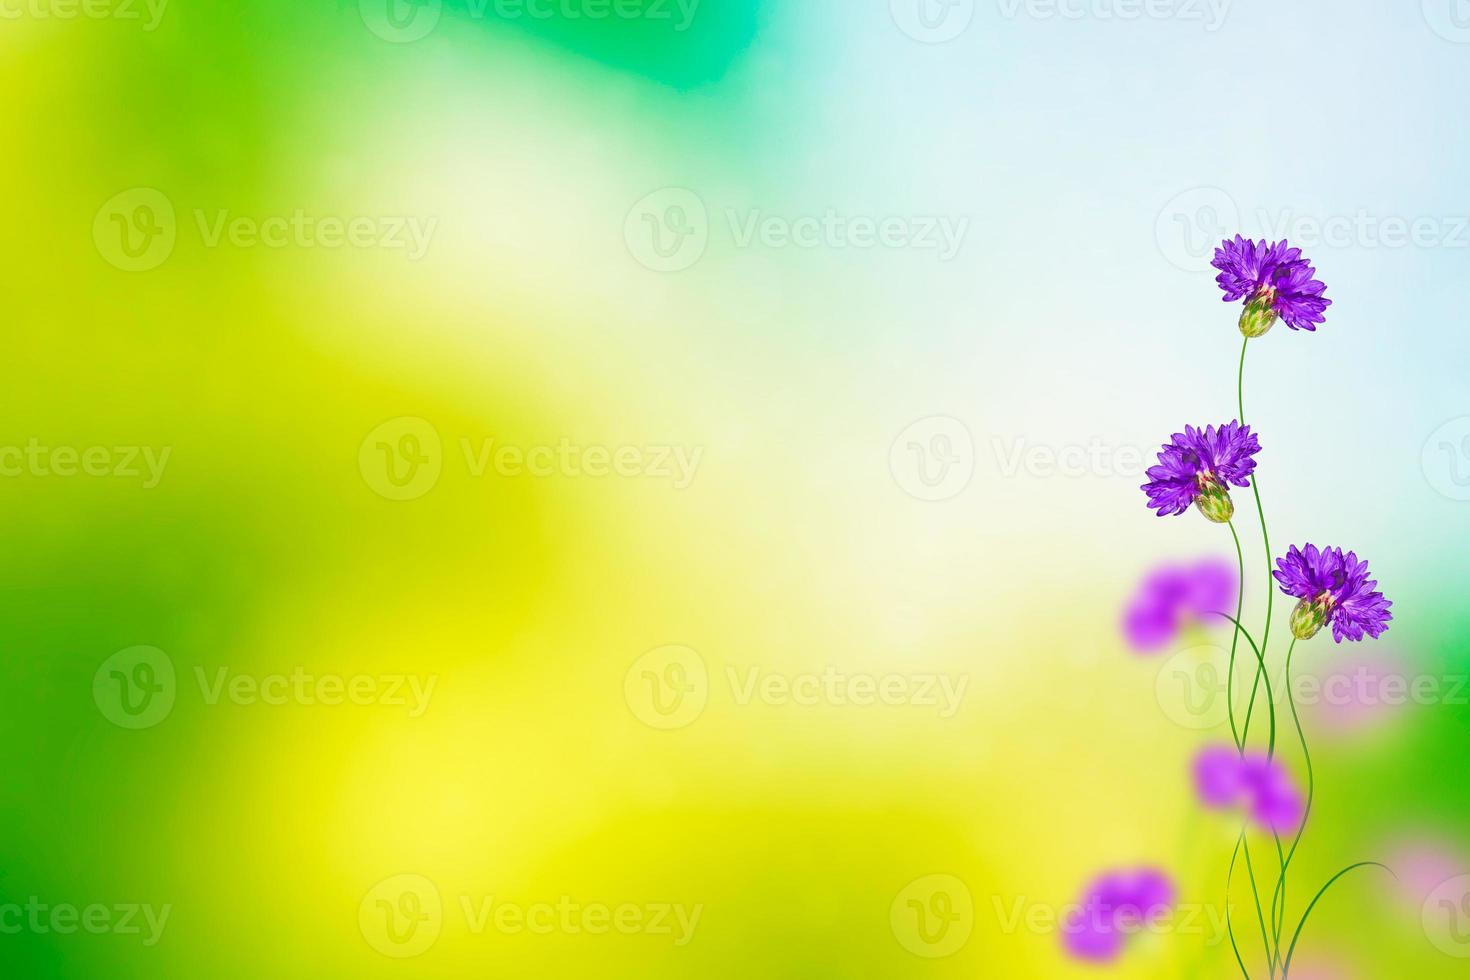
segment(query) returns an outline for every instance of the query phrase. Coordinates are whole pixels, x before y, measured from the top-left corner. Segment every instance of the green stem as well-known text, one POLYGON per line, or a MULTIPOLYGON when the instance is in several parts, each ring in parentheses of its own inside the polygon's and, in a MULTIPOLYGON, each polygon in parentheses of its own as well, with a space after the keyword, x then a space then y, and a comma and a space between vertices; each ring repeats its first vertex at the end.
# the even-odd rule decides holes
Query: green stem
MULTIPOLYGON (((1274 584, 1272 574, 1272 555, 1268 532, 1259 490, 1259 477, 1254 473, 1251 478, 1251 486, 1260 522, 1265 550, 1267 605, 1266 619, 1261 646, 1263 651, 1269 649, 1269 637, 1274 608, 1274 584)), ((1242 345, 1237 379, 1239 420, 1242 425, 1246 424, 1243 397, 1243 384, 1246 353, 1249 347, 1249 337, 1242 345)), ((1248 736, 1258 685, 1252 687, 1241 743, 1243 747, 1248 736)), ((1272 717, 1272 727, 1274 731, 1274 703, 1271 699, 1268 685, 1267 705, 1272 717)), ((1268 756, 1274 758, 1274 737, 1268 756)), ((1264 660, 1261 667, 1264 672, 1264 660)))
MULTIPOLYGON (((1272 555, 1268 531, 1260 496, 1258 475, 1253 474, 1251 480, 1253 493, 1260 521, 1266 557, 1266 586, 1268 599, 1265 625, 1261 642, 1263 651, 1269 650, 1269 639, 1274 607, 1275 584, 1272 574, 1272 555)), ((1274 726, 1274 701, 1268 701, 1268 706, 1271 712, 1274 726)))
MULTIPOLYGON (((1265 657, 1269 649, 1269 640, 1274 610, 1274 583, 1272 573, 1272 554, 1268 529, 1260 494, 1258 474, 1252 474, 1251 485, 1262 533, 1266 574, 1267 609, 1261 644, 1256 650, 1258 670, 1248 703, 1246 717, 1238 742, 1239 751, 1243 754, 1248 743, 1249 730, 1258 689, 1264 681, 1270 729, 1268 741, 1268 759, 1274 759, 1276 739, 1276 717, 1275 704, 1265 657)), ((1280 958, 1280 928, 1277 924, 1276 897, 1278 891, 1284 896, 1284 882, 1288 860, 1283 854, 1280 837, 1272 827, 1272 835, 1281 869, 1277 889, 1273 890, 1272 919, 1274 946, 1267 940, 1267 952, 1273 977, 1280 958)), ((1237 374, 1237 394, 1240 425, 1247 423, 1244 407, 1244 368, 1250 340, 1248 336, 1242 343, 1237 374)), ((1240 555, 1241 596, 1243 600, 1244 576, 1243 551, 1240 555)), ((1246 853, 1248 870, 1250 866, 1248 846, 1246 853)), ((1240 630, 1238 609, 1236 626, 1240 630)), ((1283 963, 1282 973, 1284 979, 1286 969, 1283 963)))
POLYGON ((1245 965, 1233 932, 1233 925, 1227 917, 1227 931, 1235 958, 1243 976, 1244 980, 1250 980, 1250 975, 1245 965))
POLYGON ((1276 968, 1277 956, 1268 935, 1250 855, 1248 842, 1243 842, 1243 851, 1245 860, 1263 943, 1267 959, 1269 976, 1274 980, 1276 976, 1276 968))
MULTIPOLYGON (((1215 611, 1214 614, 1231 621, 1239 632, 1246 638, 1256 656, 1258 665, 1257 678, 1258 683, 1264 680, 1268 704, 1274 699, 1274 695, 1269 677, 1266 672, 1264 658, 1261 648, 1257 646, 1249 631, 1244 628, 1239 621, 1226 613, 1215 611)), ((1276 736, 1275 714, 1273 710, 1270 714, 1269 747, 1273 756, 1276 736)), ((1247 719, 1247 730, 1249 723, 1247 719)))
POLYGON ((1283 862, 1281 872, 1272 902, 1272 912, 1279 950, 1280 934, 1284 924, 1286 892, 1286 874, 1300 844, 1313 803, 1315 782, 1313 769, 1304 733, 1294 701, 1291 685, 1291 663, 1296 641, 1294 637, 1288 649, 1286 661, 1286 679, 1288 702, 1303 754, 1307 773, 1308 789, 1303 818, 1292 845, 1283 862))
POLYGON ((1239 420, 1242 425, 1246 424, 1245 415, 1243 405, 1243 380, 1245 359, 1249 344, 1250 338, 1246 338, 1243 344, 1239 362, 1237 385, 1239 420))
MULTIPOLYGON (((1279 962, 1281 956, 1280 936, 1281 925, 1278 919, 1276 908, 1276 889, 1273 887, 1273 896, 1272 907, 1270 915, 1275 954, 1279 962)), ((1278 875, 1278 887, 1284 877, 1288 859, 1284 854, 1281 839, 1273 825, 1271 831, 1277 854, 1280 871, 1278 875)))
POLYGON ((1244 562, 1243 551, 1238 534, 1232 521, 1228 523, 1234 542, 1238 558, 1238 597, 1236 615, 1236 626, 1232 636, 1232 642, 1227 679, 1227 702, 1229 718, 1233 738, 1238 750, 1243 752, 1244 744, 1237 726, 1234 702, 1233 683, 1238 642, 1240 631, 1239 622, 1243 609, 1244 583, 1244 562))
POLYGON ((1388 872, 1392 877, 1397 877, 1391 869, 1377 862, 1368 861, 1355 864, 1339 872, 1322 887, 1308 906, 1294 934, 1283 965, 1283 979, 1288 971, 1298 941, 1302 931, 1311 913, 1316 905, 1329 889, 1340 879, 1352 871, 1364 867, 1379 867, 1388 872))
POLYGON ((1243 827, 1234 849, 1227 873, 1227 880, 1225 910, 1227 926, 1227 933, 1238 965, 1245 980, 1250 980, 1250 974, 1246 967, 1233 930, 1231 895, 1234 869, 1245 838, 1245 831, 1243 827))

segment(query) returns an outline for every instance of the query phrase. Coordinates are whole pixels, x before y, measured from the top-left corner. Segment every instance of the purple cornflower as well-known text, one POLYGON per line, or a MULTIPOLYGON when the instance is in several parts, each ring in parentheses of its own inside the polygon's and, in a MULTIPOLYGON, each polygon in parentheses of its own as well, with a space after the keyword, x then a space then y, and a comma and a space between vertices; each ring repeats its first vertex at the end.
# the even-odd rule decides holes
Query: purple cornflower
POLYGON ((1326 623, 1331 622, 1334 640, 1340 644, 1344 639, 1360 641, 1366 636, 1376 638, 1386 630, 1393 615, 1388 611, 1392 604, 1375 588, 1378 582, 1369 578, 1368 563, 1351 552, 1344 553, 1341 548, 1325 547, 1320 550, 1309 542, 1304 550, 1292 545, 1284 558, 1277 559, 1278 570, 1273 573, 1283 592, 1300 600, 1291 617, 1292 632, 1299 640, 1311 639, 1326 623))
POLYGON ((1303 799, 1283 766, 1267 755, 1254 753, 1240 754, 1232 747, 1211 747, 1203 750, 1195 759, 1194 774, 1197 793, 1204 806, 1219 809, 1245 808, 1255 822, 1264 829, 1282 833, 1292 832, 1299 828, 1305 816, 1303 799))
POLYGON ((1156 651, 1168 645, 1184 627, 1197 622, 1210 613, 1225 611, 1234 604, 1238 588, 1236 570, 1227 563, 1213 559, 1206 559, 1193 565, 1167 565, 1156 568, 1145 577, 1124 611, 1123 631, 1133 648, 1141 652, 1156 651))
POLYGON ((1300 252, 1285 240, 1272 244, 1265 240, 1258 242, 1237 235, 1234 240, 1225 240, 1216 251, 1212 265, 1221 271, 1216 281, 1225 293, 1224 302, 1246 301, 1239 327, 1247 338, 1263 336, 1280 317, 1292 329, 1315 330, 1315 325, 1325 321, 1324 312, 1332 301, 1324 297, 1325 284, 1314 278, 1316 271, 1300 252))
POLYGON ((1233 421, 1221 426, 1202 429, 1186 426, 1184 433, 1175 433, 1158 455, 1158 464, 1145 471, 1151 482, 1142 486, 1149 498, 1148 506, 1158 511, 1159 517, 1181 515, 1194 503, 1206 518, 1217 523, 1227 523, 1235 513, 1227 485, 1247 487, 1256 465, 1255 456, 1260 450, 1259 439, 1246 425, 1233 421))
POLYGON ((1103 874, 1089 884, 1078 904, 1066 915, 1061 926, 1063 944, 1069 953, 1077 959, 1098 962, 1114 961, 1121 953, 1128 938, 1170 914, 1175 900, 1175 886, 1163 872, 1145 868, 1134 871, 1119 871, 1103 874))

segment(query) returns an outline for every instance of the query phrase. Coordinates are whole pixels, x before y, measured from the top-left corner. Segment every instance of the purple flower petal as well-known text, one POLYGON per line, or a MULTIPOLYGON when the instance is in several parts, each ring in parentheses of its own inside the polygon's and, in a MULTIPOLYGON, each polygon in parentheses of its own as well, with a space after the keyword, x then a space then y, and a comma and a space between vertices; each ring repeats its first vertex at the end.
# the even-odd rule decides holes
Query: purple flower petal
POLYGON ((1272 244, 1264 240, 1257 242, 1237 235, 1233 240, 1225 240, 1216 251, 1212 265, 1220 271, 1216 279, 1226 302, 1248 301, 1258 295, 1270 295, 1272 305, 1291 329, 1314 331, 1315 325, 1325 321, 1325 311, 1332 301, 1324 297, 1325 284, 1315 278, 1316 270, 1302 255, 1301 250, 1290 246, 1285 240, 1272 244))
POLYGON ((1368 563, 1357 558, 1354 552, 1344 553, 1340 547, 1319 548, 1309 543, 1302 548, 1292 545, 1284 557, 1277 559, 1277 570, 1273 574, 1285 593, 1299 599, 1323 603, 1330 611, 1328 615, 1336 642, 1360 641, 1366 637, 1377 637, 1387 630, 1392 614, 1388 611, 1392 605, 1376 588, 1377 582, 1369 577, 1368 563))
POLYGON ((1246 488, 1257 464, 1255 458, 1261 448, 1258 438, 1247 425, 1233 421, 1218 427, 1212 425, 1202 430, 1188 425, 1183 433, 1175 433, 1158 454, 1158 464, 1145 471, 1150 481, 1141 487, 1149 497, 1148 506, 1162 517, 1183 514, 1199 494, 1202 479, 1246 488))

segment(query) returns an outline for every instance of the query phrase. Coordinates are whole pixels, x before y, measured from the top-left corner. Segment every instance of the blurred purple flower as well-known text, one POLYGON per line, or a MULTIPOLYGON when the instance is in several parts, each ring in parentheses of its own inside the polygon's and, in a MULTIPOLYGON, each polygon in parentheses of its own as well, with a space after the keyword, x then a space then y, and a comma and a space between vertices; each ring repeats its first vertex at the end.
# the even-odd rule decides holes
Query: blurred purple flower
POLYGON ((1076 907, 1066 916, 1061 928, 1064 948, 1075 958, 1095 962, 1106 962, 1116 959, 1122 952, 1128 938, 1171 912, 1175 897, 1175 888, 1171 880, 1160 871, 1145 868, 1132 871, 1116 871, 1103 874, 1090 883, 1076 907))
POLYGON ((1124 610, 1122 628, 1129 643, 1139 652, 1155 652, 1171 643, 1183 628, 1204 619, 1210 613, 1230 611, 1235 603, 1238 585, 1235 569, 1223 561, 1207 559, 1191 565, 1162 565, 1147 574, 1124 610))
POLYGON ((1304 800, 1283 765, 1262 753, 1247 753, 1243 756, 1232 747, 1209 747, 1200 752, 1194 763, 1195 786, 1200 800, 1206 807, 1217 809, 1245 809, 1260 827, 1280 833, 1293 832, 1299 828, 1305 816, 1304 800))

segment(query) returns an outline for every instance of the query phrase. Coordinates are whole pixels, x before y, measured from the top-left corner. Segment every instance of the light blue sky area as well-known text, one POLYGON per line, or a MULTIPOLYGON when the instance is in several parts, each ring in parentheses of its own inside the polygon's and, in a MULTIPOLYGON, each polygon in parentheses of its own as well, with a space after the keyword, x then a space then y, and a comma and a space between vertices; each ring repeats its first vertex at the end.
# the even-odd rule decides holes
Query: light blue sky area
POLYGON ((1234 417, 1235 310, 1221 303, 1207 263, 1213 242, 1229 233, 1290 238, 1307 249, 1336 304, 1317 336, 1277 328, 1251 352, 1248 416, 1267 429, 1275 493, 1293 495, 1328 528, 1354 526, 1368 539, 1403 540, 1422 557, 1445 557, 1462 541, 1470 508, 1439 490, 1470 464, 1443 449, 1440 472, 1425 473, 1423 450, 1444 422, 1470 414, 1469 364, 1470 202, 1465 92, 1470 92, 1470 4, 1455 0, 1398 3, 1246 0, 1085 0, 930 3, 928 21, 912 19, 919 0, 852 4, 829 2, 780 9, 720 94, 780 137, 757 141, 723 193, 741 207, 771 212, 945 215, 970 219, 963 248, 949 263, 881 249, 833 257, 775 251, 761 273, 790 284, 830 277, 823 306, 792 317, 789 299, 768 298, 785 339, 843 329, 853 342, 896 353, 859 369, 895 412, 967 411, 975 424, 1056 441, 1074 435, 1151 442, 1188 422, 1234 417), (968 24, 945 43, 923 43, 926 22, 942 34, 968 24))

